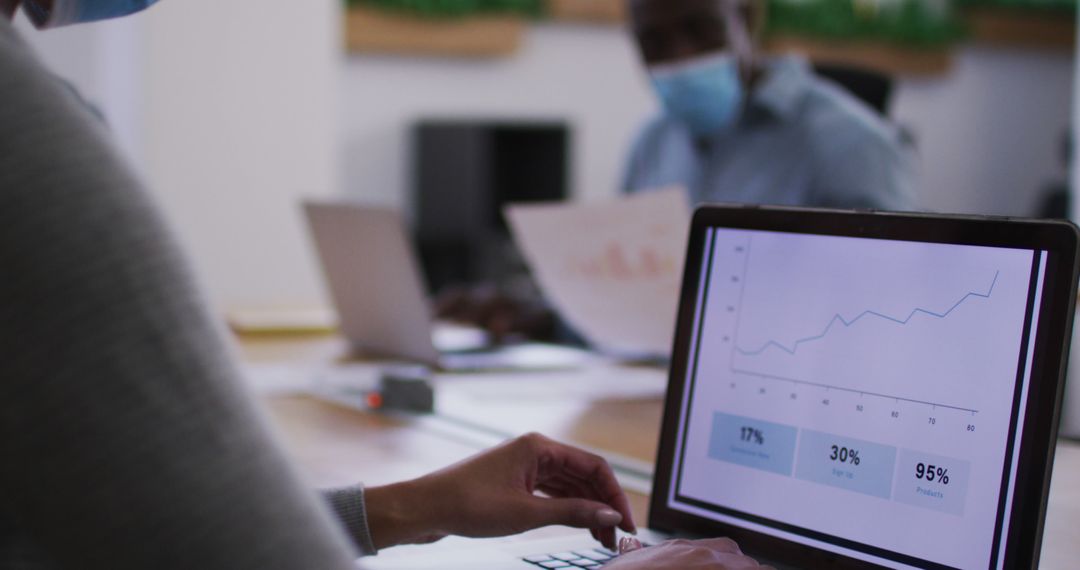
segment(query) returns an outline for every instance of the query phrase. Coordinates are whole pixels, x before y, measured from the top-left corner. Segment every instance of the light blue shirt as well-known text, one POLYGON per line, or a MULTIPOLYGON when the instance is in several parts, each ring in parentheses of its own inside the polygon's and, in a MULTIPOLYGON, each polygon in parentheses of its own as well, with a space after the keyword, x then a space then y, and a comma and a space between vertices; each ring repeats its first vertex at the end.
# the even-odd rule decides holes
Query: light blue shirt
POLYGON ((725 133, 697 140, 679 120, 663 115, 647 123, 634 144, 623 180, 623 191, 632 192, 677 185, 687 188, 692 203, 723 202, 894 210, 912 210, 915 180, 914 155, 897 128, 836 84, 815 76, 805 61, 795 57, 781 57, 768 62, 765 75, 753 91, 737 124, 725 133))

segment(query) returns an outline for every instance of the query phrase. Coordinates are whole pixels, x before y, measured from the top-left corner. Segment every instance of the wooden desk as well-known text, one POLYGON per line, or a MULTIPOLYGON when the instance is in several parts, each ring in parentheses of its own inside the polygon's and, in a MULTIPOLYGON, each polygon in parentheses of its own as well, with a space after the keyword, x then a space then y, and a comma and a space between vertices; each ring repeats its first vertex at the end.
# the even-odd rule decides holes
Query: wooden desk
MULTIPOLYGON (((425 428, 411 421, 362 412, 302 396, 271 396, 266 399, 286 446, 314 486, 346 485, 361 479, 371 485, 415 477, 463 458, 479 450, 476 441, 425 428)), ((535 430, 564 441, 611 451, 649 463, 655 457, 661 412, 659 399, 644 400, 575 402, 562 405, 528 402, 502 406, 485 412, 507 432, 518 433, 535 430)), ((1053 569, 1076 569, 1080 554, 1077 530, 1080 526, 1080 445, 1064 442, 1058 444, 1040 568, 1053 569)), ((291 339, 271 338, 242 341, 242 352, 248 361, 312 364, 333 362, 344 352, 340 341, 333 337, 291 339)), ((646 520, 648 498, 645 494, 630 492, 635 517, 642 525, 646 520)))

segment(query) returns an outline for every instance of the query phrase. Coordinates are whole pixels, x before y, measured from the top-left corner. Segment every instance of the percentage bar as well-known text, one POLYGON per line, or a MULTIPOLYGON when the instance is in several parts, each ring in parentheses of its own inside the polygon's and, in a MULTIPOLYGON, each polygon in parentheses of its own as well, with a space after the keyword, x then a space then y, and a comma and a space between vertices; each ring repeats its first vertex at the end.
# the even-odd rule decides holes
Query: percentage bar
POLYGON ((801 432, 796 464, 795 478, 886 499, 890 498, 897 452, 896 448, 869 441, 847 437, 840 435, 805 429, 801 432))
POLYGON ((900 475, 894 492, 894 500, 911 505, 960 516, 964 514, 968 483, 971 467, 969 462, 958 458, 942 456, 913 450, 901 450, 897 471, 900 475))
POLYGON ((928 482, 932 482, 936 481, 943 485, 948 485, 950 480, 948 473, 948 469, 930 464, 918 463, 916 466, 916 478, 924 480, 928 482))
POLYGON ((842 463, 849 463, 853 465, 858 466, 861 462, 858 450, 834 444, 831 447, 830 459, 842 463))
POLYGON ((744 442, 748 442, 763 445, 765 441, 761 430, 750 426, 745 426, 741 428, 741 440, 744 442))
POLYGON ((798 428, 747 417, 716 412, 713 417, 712 430, 709 441, 708 456, 712 459, 787 476, 792 474, 798 428))

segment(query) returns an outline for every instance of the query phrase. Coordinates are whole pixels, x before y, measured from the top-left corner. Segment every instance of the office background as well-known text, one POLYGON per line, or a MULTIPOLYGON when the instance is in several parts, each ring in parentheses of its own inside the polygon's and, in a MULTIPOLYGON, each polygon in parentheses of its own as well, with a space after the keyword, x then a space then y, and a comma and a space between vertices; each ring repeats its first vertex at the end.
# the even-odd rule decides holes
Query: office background
MULTIPOLYGON (((456 59, 345 54, 341 0, 164 0, 147 13, 113 22, 38 33, 21 19, 23 33, 57 74, 73 83, 105 116, 121 148, 166 209, 219 312, 325 307, 327 299, 298 205, 301 198, 345 195, 400 208, 410 206, 410 127, 423 118, 564 120, 571 128, 570 193, 587 201, 613 196, 633 133, 657 107, 629 36, 623 28, 557 23, 530 23, 519 52, 499 59, 456 59)), ((1068 177, 1060 156, 1064 131, 1080 132, 1078 55, 1067 51, 999 47, 964 41, 952 49, 952 68, 942 76, 898 77, 891 116, 914 134, 921 160, 921 206, 939 211, 1029 215, 1037 210, 1043 189, 1068 177)), ((301 411, 292 428, 314 419, 341 438, 343 453, 324 468, 347 481, 375 462, 354 446, 355 420, 306 402, 279 404, 278 411, 301 411)), ((1080 398, 1074 396, 1068 404, 1067 434, 1080 435, 1080 398)), ((398 459, 379 473, 383 478, 410 473, 418 465, 398 459)), ((618 442, 640 442, 654 425, 646 414, 638 432, 619 433, 618 442)), ((422 449, 434 451, 430 463, 460 451, 438 440, 422 449)), ((418 449, 397 440, 371 449, 418 449)), ((1073 188, 1080 188, 1080 172, 1072 172, 1073 188)))
MULTIPOLYGON (((312 0, 301 5, 283 0, 166 0, 144 15, 111 23, 38 33, 21 21, 26 36, 58 73, 72 81, 106 116, 122 147, 162 201, 220 310, 302 308, 325 304, 321 282, 296 203, 302 197, 346 195, 389 206, 409 206, 409 129, 418 119, 434 117, 566 120, 572 130, 570 192, 580 199, 601 199, 616 194, 622 162, 636 128, 657 109, 630 38, 623 28, 542 22, 529 25, 520 51, 498 59, 466 59, 346 54, 342 47, 343 12, 339 0, 312 0)), ((964 41, 953 48, 951 70, 939 76, 897 77, 891 116, 915 135, 922 167, 921 205, 939 211, 1029 215, 1037 209, 1042 188, 1066 177, 1060 151, 1062 135, 1073 121, 1075 58, 1069 51, 997 47, 964 41)))

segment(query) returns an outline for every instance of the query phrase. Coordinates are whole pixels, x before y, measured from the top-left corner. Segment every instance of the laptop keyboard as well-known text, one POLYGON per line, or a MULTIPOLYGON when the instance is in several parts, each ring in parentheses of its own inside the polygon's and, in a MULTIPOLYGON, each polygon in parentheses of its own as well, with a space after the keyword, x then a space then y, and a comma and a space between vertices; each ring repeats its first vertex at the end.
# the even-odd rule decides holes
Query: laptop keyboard
POLYGON ((588 549, 578 551, 536 555, 524 557, 524 561, 540 568, 553 569, 573 569, 582 568, 586 569, 599 568, 617 555, 603 549, 588 549))

